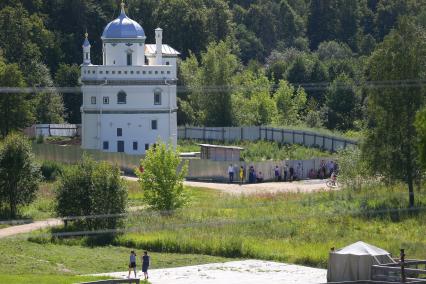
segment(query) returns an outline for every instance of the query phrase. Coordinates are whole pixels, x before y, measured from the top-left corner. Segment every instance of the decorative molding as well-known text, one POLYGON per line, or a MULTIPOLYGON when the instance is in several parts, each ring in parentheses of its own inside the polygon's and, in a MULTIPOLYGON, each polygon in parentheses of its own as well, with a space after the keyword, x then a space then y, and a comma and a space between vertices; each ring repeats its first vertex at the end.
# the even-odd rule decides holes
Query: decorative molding
POLYGON ((177 85, 177 79, 161 79, 133 80, 107 80, 103 79, 93 80, 84 80, 83 78, 82 83, 85 85, 104 85, 108 86, 139 85, 152 85, 156 86, 159 85, 163 86, 168 85, 177 85))
MULTIPOLYGON (((178 109, 166 110, 162 109, 160 110, 102 110, 102 114, 163 114, 176 113, 178 109)), ((101 110, 83 110, 84 115, 85 114, 101 114, 101 110)))

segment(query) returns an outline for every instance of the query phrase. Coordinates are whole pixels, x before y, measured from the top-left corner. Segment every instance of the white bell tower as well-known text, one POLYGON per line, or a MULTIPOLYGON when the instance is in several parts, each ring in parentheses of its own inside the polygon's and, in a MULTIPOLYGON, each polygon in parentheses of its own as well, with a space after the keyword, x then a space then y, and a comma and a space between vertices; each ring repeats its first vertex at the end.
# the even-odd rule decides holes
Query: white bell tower
POLYGON ((86 31, 85 35, 85 39, 84 42, 82 46, 83 50, 83 65, 91 65, 91 61, 90 52, 91 47, 90 43, 88 39, 88 34, 86 31))

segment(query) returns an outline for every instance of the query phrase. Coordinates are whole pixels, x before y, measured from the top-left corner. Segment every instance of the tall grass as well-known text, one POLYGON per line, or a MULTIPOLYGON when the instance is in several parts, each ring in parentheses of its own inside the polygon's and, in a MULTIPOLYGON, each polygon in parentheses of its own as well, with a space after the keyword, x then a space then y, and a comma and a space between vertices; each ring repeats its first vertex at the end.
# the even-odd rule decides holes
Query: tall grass
MULTIPOLYGON (((136 216, 128 217, 128 228, 133 231, 118 237, 114 244, 164 252, 191 253, 243 258, 255 258, 296 263, 319 267, 326 267, 330 247, 340 247, 361 240, 368 242, 388 250, 396 255, 401 247, 406 247, 409 258, 426 258, 426 240, 423 235, 426 230, 426 195, 424 191, 417 193, 417 211, 413 212, 406 209, 408 202, 408 194, 402 185, 391 187, 380 186, 356 192, 346 190, 339 192, 327 192, 312 194, 293 194, 263 195, 248 197, 232 197, 213 193, 209 198, 199 199, 189 208, 177 211, 171 217, 146 211, 136 216)), ((192 189, 195 193, 200 189, 192 189)))

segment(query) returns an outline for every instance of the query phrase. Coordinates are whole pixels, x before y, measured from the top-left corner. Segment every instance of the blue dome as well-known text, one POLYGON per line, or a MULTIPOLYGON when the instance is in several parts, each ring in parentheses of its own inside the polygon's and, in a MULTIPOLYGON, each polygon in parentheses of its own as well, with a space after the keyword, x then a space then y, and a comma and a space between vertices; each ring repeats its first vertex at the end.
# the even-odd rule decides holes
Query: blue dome
POLYGON ((117 39, 124 38, 122 39, 135 38, 145 38, 145 33, 142 27, 135 21, 127 17, 124 10, 124 5, 122 5, 121 13, 119 17, 108 24, 103 31, 102 38, 109 39, 117 39))

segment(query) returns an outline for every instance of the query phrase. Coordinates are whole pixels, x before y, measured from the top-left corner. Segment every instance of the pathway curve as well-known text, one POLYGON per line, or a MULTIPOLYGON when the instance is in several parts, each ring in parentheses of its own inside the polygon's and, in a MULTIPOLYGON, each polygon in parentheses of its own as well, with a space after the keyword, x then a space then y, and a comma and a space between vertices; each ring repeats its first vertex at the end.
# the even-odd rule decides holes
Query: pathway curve
MULTIPOLYGON (((313 268, 297 265, 292 265, 283 263, 255 260, 246 260, 242 261, 236 261, 183 267, 162 269, 152 269, 148 272, 150 276, 149 281, 153 284, 215 284, 219 283, 236 284, 257 284, 261 283, 276 284, 310 284, 325 283, 327 270, 323 269, 313 268)), ((115 278, 126 278, 129 272, 117 272, 98 274, 95 276, 105 276, 115 278)))
MULTIPOLYGON (((51 218, 46 220, 40 221, 36 221, 31 223, 20 225, 11 226, 6 228, 0 229, 0 239, 3 238, 12 236, 20 234, 28 233, 34 231, 46 228, 55 227, 63 225, 63 221, 61 219, 57 218, 51 218)), ((128 212, 133 212, 144 209, 146 207, 142 206, 137 206, 128 208, 128 212)))
POLYGON ((59 226, 63 224, 62 220, 53 218, 41 221, 36 221, 32 223, 21 225, 13 226, 2 229, 0 229, 0 239, 3 238, 16 235, 19 234, 28 233, 37 230, 50 227, 54 227, 59 226))

